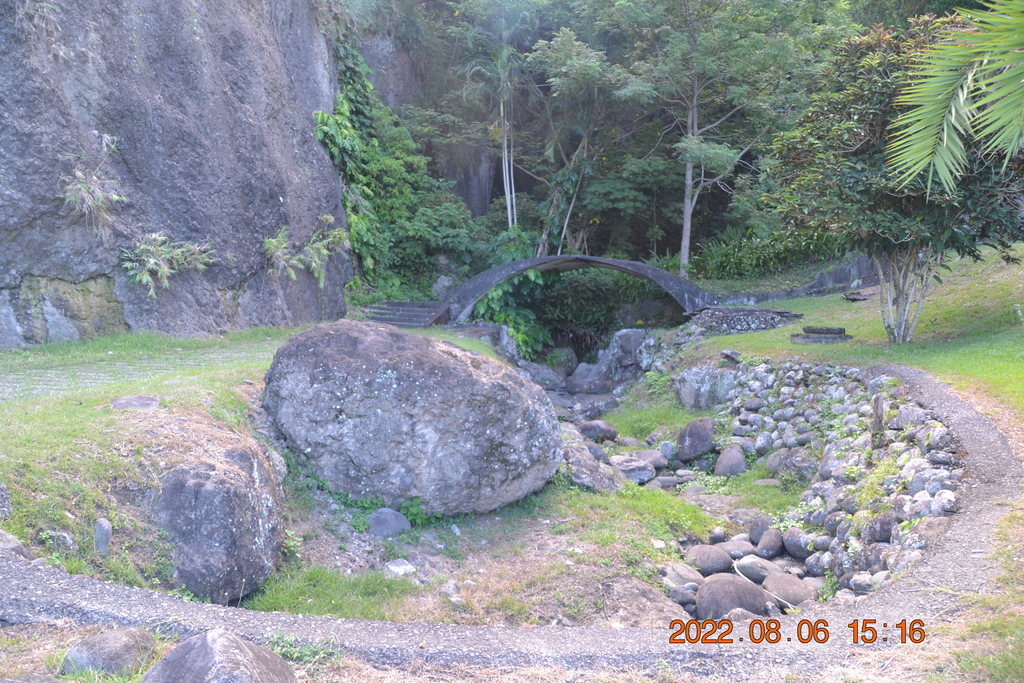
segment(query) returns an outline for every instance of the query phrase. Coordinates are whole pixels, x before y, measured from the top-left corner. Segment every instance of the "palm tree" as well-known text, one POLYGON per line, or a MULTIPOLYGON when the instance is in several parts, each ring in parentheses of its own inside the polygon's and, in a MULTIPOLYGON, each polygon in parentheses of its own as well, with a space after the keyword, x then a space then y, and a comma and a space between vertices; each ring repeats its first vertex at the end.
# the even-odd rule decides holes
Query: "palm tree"
POLYGON ((521 82, 524 71, 524 57, 516 47, 530 31, 532 19, 528 12, 523 12, 514 23, 508 23, 503 12, 497 18, 497 28, 492 32, 476 27, 466 36, 469 48, 484 54, 467 62, 458 70, 469 79, 465 94, 483 95, 497 103, 497 119, 490 128, 496 139, 500 137, 503 182, 509 228, 517 223, 514 176, 513 109, 514 95, 521 82))
POLYGON ((965 138, 980 139, 985 154, 1002 154, 1007 161, 1024 146, 1024 49, 1024 0, 990 0, 987 12, 961 11, 967 28, 947 32, 945 41, 928 49, 913 73, 898 103, 914 107, 901 115, 896 123, 898 132, 889 144, 889 166, 904 185, 923 172, 927 172, 929 189, 935 175, 947 191, 952 191, 967 169, 968 155, 965 138))

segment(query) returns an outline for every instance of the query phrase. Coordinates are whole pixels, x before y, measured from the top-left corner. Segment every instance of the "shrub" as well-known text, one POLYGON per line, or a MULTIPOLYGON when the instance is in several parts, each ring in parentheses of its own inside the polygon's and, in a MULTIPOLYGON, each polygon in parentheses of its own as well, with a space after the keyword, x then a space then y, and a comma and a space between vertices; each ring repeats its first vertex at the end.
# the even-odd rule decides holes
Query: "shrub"
POLYGON ((209 243, 202 245, 186 242, 171 242, 169 238, 160 232, 148 234, 136 240, 133 249, 122 248, 121 266, 126 270, 130 282, 148 287, 150 297, 156 297, 155 290, 157 282, 165 289, 169 287, 169 276, 182 270, 193 269, 203 271, 215 261, 215 251, 209 243))

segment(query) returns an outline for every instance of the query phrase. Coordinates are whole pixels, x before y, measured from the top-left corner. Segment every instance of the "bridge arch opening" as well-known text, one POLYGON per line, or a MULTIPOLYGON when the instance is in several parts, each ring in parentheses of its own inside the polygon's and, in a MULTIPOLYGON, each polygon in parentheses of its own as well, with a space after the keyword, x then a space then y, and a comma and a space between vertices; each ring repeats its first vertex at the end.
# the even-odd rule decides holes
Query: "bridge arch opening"
POLYGON ((452 321, 465 321, 471 317, 476 303, 491 289, 504 281, 533 269, 543 272, 552 270, 563 272, 587 268, 603 268, 630 274, 653 282, 663 289, 686 311, 692 311, 702 307, 716 304, 717 300, 712 295, 686 280, 664 270, 639 262, 581 255, 566 255, 541 257, 513 262, 492 268, 473 277, 445 294, 444 301, 449 304, 452 321))

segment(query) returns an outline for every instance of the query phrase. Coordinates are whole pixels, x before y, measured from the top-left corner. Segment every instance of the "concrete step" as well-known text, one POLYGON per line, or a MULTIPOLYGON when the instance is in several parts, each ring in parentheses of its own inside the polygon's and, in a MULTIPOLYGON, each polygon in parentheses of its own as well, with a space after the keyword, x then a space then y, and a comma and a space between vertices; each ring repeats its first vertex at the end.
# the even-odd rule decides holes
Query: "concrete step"
POLYGON ((384 301, 363 308, 361 312, 367 320, 406 328, 419 327, 427 327, 439 324, 446 324, 450 318, 450 312, 449 305, 441 302, 432 302, 384 301))

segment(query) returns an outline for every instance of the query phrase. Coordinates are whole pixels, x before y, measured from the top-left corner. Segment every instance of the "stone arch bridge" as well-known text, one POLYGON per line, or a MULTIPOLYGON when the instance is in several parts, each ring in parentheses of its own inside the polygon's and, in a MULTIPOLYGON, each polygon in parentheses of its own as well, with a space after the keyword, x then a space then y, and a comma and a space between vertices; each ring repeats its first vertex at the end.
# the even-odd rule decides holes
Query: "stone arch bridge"
POLYGON ((717 300, 710 294, 686 280, 664 270, 639 262, 580 255, 559 255, 540 257, 508 263, 482 272, 444 294, 444 302, 449 305, 451 320, 464 321, 471 316, 475 304, 493 287, 510 278, 523 273, 532 268, 542 271, 555 270, 561 272, 591 267, 611 269, 637 276, 654 282, 664 289, 685 311, 692 311, 702 307, 716 304, 717 300))

